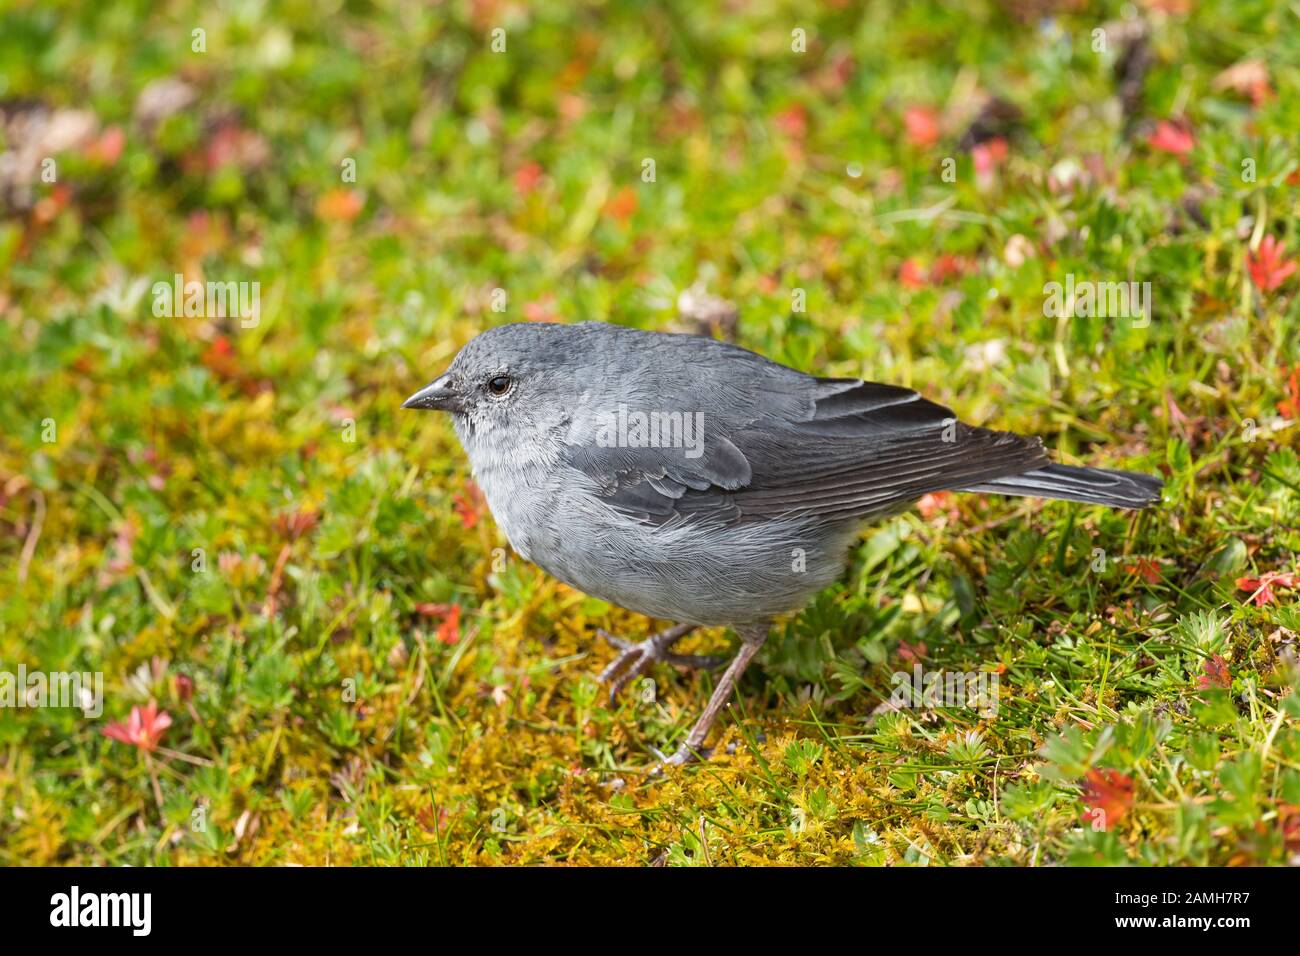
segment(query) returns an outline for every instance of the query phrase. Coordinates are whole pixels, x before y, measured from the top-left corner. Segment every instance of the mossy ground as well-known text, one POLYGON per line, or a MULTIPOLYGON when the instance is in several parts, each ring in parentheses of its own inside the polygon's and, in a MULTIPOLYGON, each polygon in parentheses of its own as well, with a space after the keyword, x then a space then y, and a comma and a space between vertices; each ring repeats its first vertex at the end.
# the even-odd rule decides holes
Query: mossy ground
MULTIPOLYGON (((0 16, 0 110, 90 110, 93 128, 56 158, 58 178, 12 194, 0 230, 0 654, 4 669, 103 671, 105 716, 55 708, 0 710, 0 862, 146 864, 812 864, 1287 863, 1300 851, 1300 737, 1296 725, 1296 589, 1257 604, 1237 580, 1298 570, 1298 280, 1251 279, 1267 235, 1296 253, 1300 36, 1294 7, 1258 1, 929 4, 512 4, 371 3, 10 5, 0 16), (722 722, 712 762, 651 777, 649 748, 672 749, 708 698, 712 677, 664 670, 612 707, 593 677, 611 657, 595 628, 637 635, 656 625, 574 592, 513 555, 467 483, 467 464, 446 420, 397 408, 479 330, 500 320, 610 320, 650 328, 685 328, 676 296, 699 279, 737 307, 736 341, 800 369, 912 385, 972 422, 1041 435, 1060 459, 1162 472, 1167 504, 1145 513, 958 495, 866 531, 843 581, 774 632, 722 722), (154 316, 152 286, 174 276, 261 282, 261 321, 154 316), (893 676, 914 666, 998 676, 997 710, 889 707, 893 676), (1151 281, 1152 321, 1044 315, 1045 283, 1151 281), (174 719, 152 756, 101 733, 152 698, 174 719), (1018 110, 971 135, 984 95, 1018 110), (169 111, 140 94, 163 79, 185 103, 169 111)), ((731 636, 708 630, 686 647, 725 650, 731 636)))

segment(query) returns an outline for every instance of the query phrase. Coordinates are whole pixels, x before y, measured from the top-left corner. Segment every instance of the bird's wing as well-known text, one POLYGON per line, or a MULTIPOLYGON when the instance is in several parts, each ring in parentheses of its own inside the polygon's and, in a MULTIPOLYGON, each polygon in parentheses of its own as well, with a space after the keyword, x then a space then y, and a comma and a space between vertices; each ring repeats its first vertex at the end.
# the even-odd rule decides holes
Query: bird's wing
POLYGON ((974 475, 1014 475, 1049 463, 1039 440, 959 423, 951 409, 929 401, 910 389, 846 379, 814 379, 814 409, 812 417, 775 433, 757 426, 734 438, 742 448, 749 448, 754 479, 734 497, 736 505, 746 515, 767 516, 798 510, 826 517, 867 517, 887 512, 928 493, 970 485, 974 475), (770 442, 774 434, 781 436, 778 445, 770 442))
POLYGON ((819 379, 799 373, 740 349, 710 342, 706 374, 680 379, 657 377, 654 388, 631 388, 628 408, 700 410, 704 432, 701 453, 692 459, 679 447, 620 447, 596 441, 590 420, 575 430, 565 451, 567 463, 594 482, 600 495, 619 509, 651 524, 687 518, 746 521, 800 513, 832 520, 879 515, 933 491, 970 486, 1044 466, 1049 460, 1038 440, 964 425, 949 410, 908 389, 850 379, 819 379))

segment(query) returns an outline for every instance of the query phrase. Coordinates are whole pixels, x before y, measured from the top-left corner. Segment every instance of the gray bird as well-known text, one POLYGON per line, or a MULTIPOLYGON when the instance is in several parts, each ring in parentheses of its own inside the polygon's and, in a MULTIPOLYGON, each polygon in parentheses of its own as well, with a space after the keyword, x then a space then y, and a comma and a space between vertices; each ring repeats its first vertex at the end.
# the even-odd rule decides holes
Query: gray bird
POLYGON ((1160 500, 1162 480, 1145 474, 1052 464, 1039 439, 962 424, 951 411, 908 389, 847 378, 820 378, 788 368, 738 346, 698 336, 649 332, 596 322, 576 324, 509 324, 487 330, 466 344, 443 375, 410 397, 401 407, 448 411, 493 515, 517 553, 578 590, 646 616, 680 623, 635 644, 600 632, 622 652, 600 677, 612 683, 611 696, 654 662, 707 667, 713 659, 671 653, 672 645, 696 626, 731 626, 741 641, 702 714, 669 763, 679 764, 701 755, 710 729, 778 616, 799 609, 843 573, 850 546, 866 521, 899 512, 927 493, 956 490, 1051 498, 1123 508, 1142 508, 1160 500))

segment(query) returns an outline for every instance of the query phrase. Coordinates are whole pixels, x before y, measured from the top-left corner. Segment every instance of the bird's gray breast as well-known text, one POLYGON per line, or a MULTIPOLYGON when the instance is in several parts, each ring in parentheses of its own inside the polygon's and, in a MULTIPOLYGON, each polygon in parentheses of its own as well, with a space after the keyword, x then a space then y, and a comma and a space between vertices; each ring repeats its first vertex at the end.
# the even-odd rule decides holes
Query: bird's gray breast
POLYGON ((766 620, 799 607, 840 575, 852 531, 792 518, 741 524, 691 520, 654 524, 619 510, 600 496, 586 474, 559 471, 537 476, 526 485, 498 485, 486 476, 484 489, 493 512, 517 552, 553 576, 587 594, 650 617, 708 625, 729 625, 766 620))
POLYGON ((732 625, 766 620, 802 606, 811 596, 835 580, 842 571, 853 527, 833 526, 809 518, 770 516, 758 521, 733 522, 686 517, 655 523, 619 508, 591 475, 572 466, 543 446, 509 443, 504 434, 461 434, 492 514, 517 554, 580 591, 649 617, 708 625, 732 625))
POLYGON ((517 471, 499 467, 475 468, 475 478, 483 492, 495 520, 505 534, 513 550, 523 558, 541 564, 546 554, 553 550, 553 539, 558 532, 556 524, 545 505, 547 476, 539 471, 517 471))

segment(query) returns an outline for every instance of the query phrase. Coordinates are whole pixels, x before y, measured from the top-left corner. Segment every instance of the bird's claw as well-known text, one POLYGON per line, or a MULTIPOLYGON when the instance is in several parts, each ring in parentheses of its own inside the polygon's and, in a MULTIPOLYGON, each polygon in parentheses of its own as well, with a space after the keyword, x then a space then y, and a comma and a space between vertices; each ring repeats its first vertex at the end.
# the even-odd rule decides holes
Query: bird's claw
POLYGON ((659 759, 662 764, 670 766, 683 766, 690 763, 706 761, 712 752, 710 748, 691 749, 684 743, 670 756, 665 756, 658 754, 659 759))
POLYGON ((647 670, 653 662, 662 662, 688 668, 715 668, 726 662, 726 658, 703 655, 688 655, 672 653, 667 647, 682 634, 672 630, 653 635, 636 644, 599 628, 598 635, 621 652, 601 673, 598 678, 601 683, 610 683, 609 699, 612 703, 627 684, 647 670))
POLYGON ((602 683, 610 683, 609 699, 612 704, 624 686, 645 670, 654 659, 654 652, 645 647, 650 644, 650 640, 635 644, 615 636, 603 630, 599 630, 597 634, 622 652, 601 672, 598 679, 602 683))
POLYGON ((667 767, 680 767, 691 763, 706 761, 712 754, 712 748, 691 749, 684 743, 671 755, 667 755, 651 745, 649 749, 656 762, 648 771, 647 776, 651 778, 662 777, 667 767))

